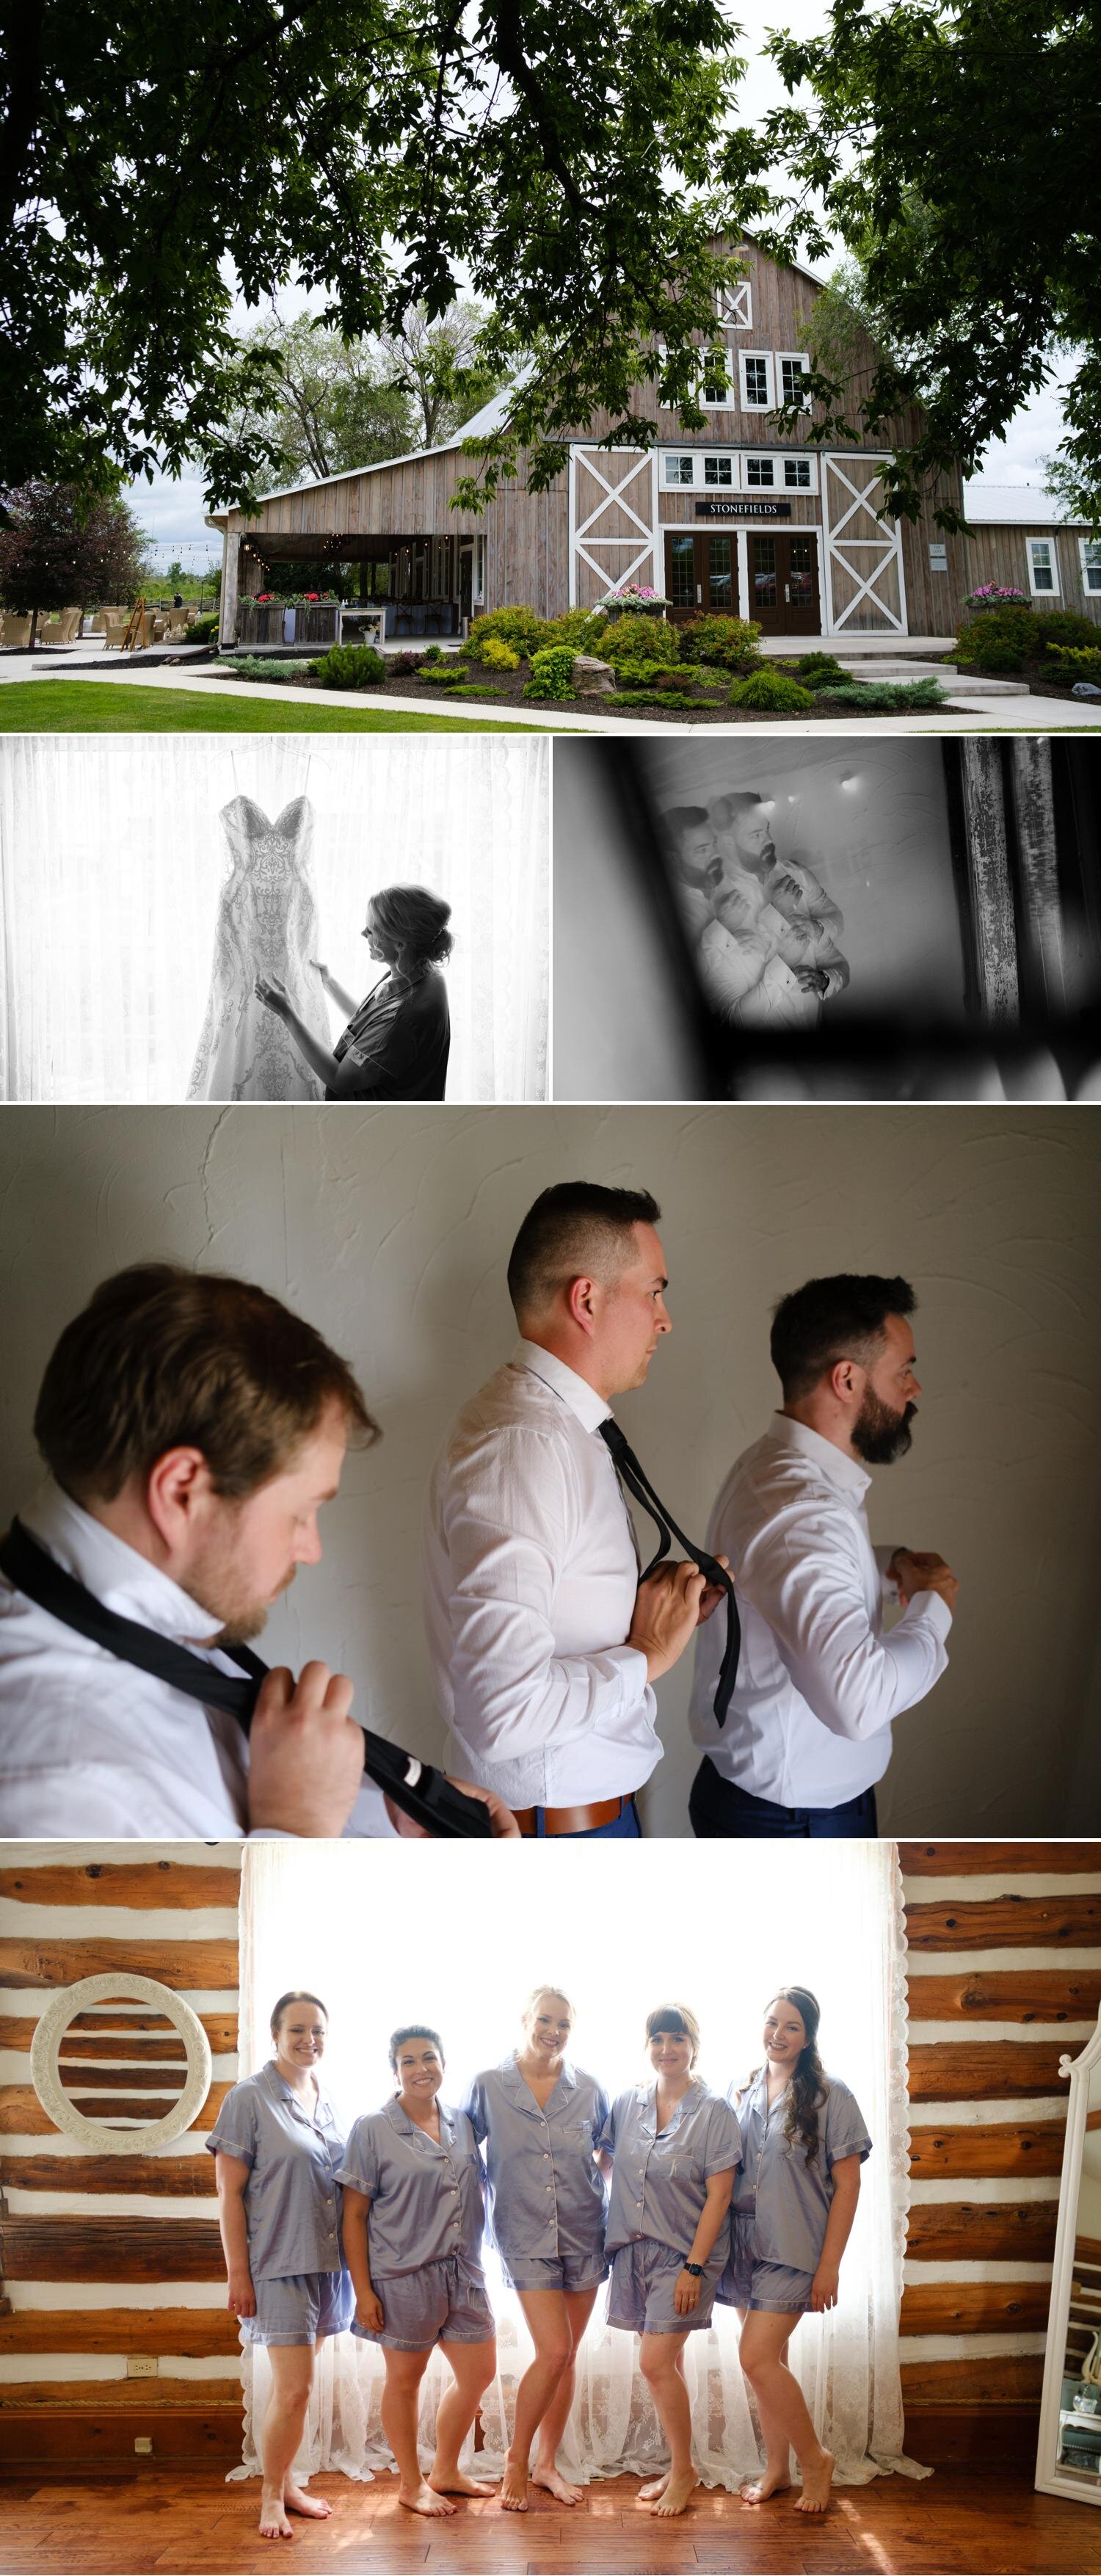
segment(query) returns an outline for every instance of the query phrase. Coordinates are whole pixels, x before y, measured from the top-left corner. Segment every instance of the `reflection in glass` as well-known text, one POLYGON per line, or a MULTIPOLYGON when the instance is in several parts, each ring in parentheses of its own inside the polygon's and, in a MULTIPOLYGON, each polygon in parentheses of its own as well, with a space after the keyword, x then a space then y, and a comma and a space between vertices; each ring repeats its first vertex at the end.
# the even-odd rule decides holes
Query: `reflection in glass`
POLYGON ((1074 2232, 1074 2256, 1058 2423, 1057 2466, 1101 2480, 1101 2063, 1092 2069, 1074 2232))

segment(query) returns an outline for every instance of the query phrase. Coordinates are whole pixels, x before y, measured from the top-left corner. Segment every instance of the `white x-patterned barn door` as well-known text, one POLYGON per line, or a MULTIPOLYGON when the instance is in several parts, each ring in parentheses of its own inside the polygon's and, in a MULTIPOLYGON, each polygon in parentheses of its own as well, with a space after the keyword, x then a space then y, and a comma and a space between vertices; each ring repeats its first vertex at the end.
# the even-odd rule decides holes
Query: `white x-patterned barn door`
POLYGON ((589 607, 630 578, 658 589, 663 587, 656 556, 656 528, 658 512, 657 451, 574 446, 571 452, 569 486, 570 544, 570 604, 589 607))
POLYGON ((876 513, 884 498, 880 472, 886 458, 850 453, 843 456, 824 455, 822 465, 826 630, 833 633, 907 631, 900 523, 877 520, 876 513))

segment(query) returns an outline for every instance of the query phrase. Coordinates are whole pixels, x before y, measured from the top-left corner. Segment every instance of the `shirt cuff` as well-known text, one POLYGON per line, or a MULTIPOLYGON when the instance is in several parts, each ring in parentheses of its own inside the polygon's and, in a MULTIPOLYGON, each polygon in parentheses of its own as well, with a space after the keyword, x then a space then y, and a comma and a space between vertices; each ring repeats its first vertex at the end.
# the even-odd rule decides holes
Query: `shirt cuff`
POLYGON ((897 1600, 898 1594, 897 1580, 889 1573, 889 1567, 894 1556, 898 1553, 902 1543, 896 1542, 885 1546, 875 1546, 873 1552, 880 1578, 881 1588, 887 1599, 891 1601, 897 1600))
POLYGON ((913 1594, 899 1623, 900 1627, 919 1618, 925 1625, 930 1626, 942 1641, 946 1638, 952 1623, 952 1611, 939 1593, 926 1591, 913 1594))

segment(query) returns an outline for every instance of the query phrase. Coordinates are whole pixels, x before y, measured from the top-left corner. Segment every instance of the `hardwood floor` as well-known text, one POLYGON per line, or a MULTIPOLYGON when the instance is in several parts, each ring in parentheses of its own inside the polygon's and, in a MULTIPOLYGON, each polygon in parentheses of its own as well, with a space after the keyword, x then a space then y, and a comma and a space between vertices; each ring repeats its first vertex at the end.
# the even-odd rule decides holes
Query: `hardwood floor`
MULTIPOLYGON (((392 2477, 361 2487, 328 2475, 312 2485, 336 2507, 327 2524, 295 2523, 295 2565, 352 2576, 543 2576, 740 2576, 1085 2576, 1101 2564, 1101 2517, 1089 2507, 1034 2494, 1028 2470, 945 2467, 921 2484, 890 2476, 862 2489, 842 2488, 823 2524, 796 2514, 786 2500, 755 2511, 725 2493, 699 2491, 688 2515, 664 2528, 636 2506, 637 2480, 623 2479, 591 2486, 582 2505, 566 2512, 548 2500, 522 2517, 505 2515, 495 2502, 462 2506, 450 2523, 428 2525, 400 2509, 392 2477)), ((279 2564, 290 2543, 261 2543, 257 2535, 258 2483, 227 2487, 220 2472, 204 2466, 192 2472, 80 2480, 6 2479, 0 2489, 0 2569, 12 2576, 198 2576, 247 2576, 279 2564)))

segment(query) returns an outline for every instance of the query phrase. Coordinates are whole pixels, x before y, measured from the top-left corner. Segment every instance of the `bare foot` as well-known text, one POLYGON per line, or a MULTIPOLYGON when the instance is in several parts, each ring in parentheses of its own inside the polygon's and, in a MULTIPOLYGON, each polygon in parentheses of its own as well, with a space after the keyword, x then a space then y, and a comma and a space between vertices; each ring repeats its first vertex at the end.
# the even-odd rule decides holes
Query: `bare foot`
POLYGON ((665 2472, 662 2476, 643 2485, 639 2490, 636 2502, 642 2504, 652 2503, 664 2495, 669 2479, 669 2472, 665 2472))
POLYGON ((499 2501, 504 2509, 514 2511, 526 2511, 528 2507, 528 2480, 525 2466, 507 2459, 500 2490, 499 2501))
POLYGON ((767 2467, 761 2476, 744 2484, 739 2490, 742 2500, 751 2505, 761 2504, 771 2496, 790 2488, 791 2480, 788 2471, 778 2468, 767 2467))
POLYGON ((671 2470, 663 2492, 651 2508, 656 2516, 674 2516, 684 2512, 698 2482, 693 2468, 675 2475, 671 2470))
POLYGON ((429 2517, 452 2516, 456 2508, 441 2495, 434 2492, 423 2479, 416 2489, 399 2486, 398 2500, 401 2505, 414 2512, 429 2517))
POLYGON ((266 2491, 262 2495, 259 2526, 259 2536, 270 2539, 284 2537, 293 2538, 292 2528, 287 2518, 281 2496, 266 2491))
POLYGON ((556 2500, 564 2506, 572 2506, 582 2500, 583 2490, 567 2482, 553 2464, 549 2467, 537 2463, 531 2474, 531 2483, 545 2490, 556 2500))
POLYGON ((294 2483, 288 2483, 284 2489, 284 2505, 286 2509, 310 2518, 321 2519, 330 2517, 334 2508, 326 2499, 311 2497, 294 2483))
POLYGON ((823 2514, 828 2506, 835 2463, 833 2454, 823 2452, 818 2463, 810 2467, 803 2466, 803 2491, 794 2508, 804 2513, 823 2514))
POLYGON ((465 2496, 486 2497, 493 2495, 496 2490, 491 2483, 471 2478, 457 2469, 444 2471, 431 2470, 426 2483, 438 2494, 456 2494, 465 2496))

